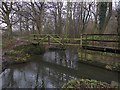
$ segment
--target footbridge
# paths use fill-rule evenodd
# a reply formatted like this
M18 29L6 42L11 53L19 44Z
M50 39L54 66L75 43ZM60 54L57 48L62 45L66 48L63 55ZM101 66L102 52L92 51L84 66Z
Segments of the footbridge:
M119 53L120 53L120 36L117 34L81 34L79 38L69 38L64 35L62 36L60 36L56 34L32 34L31 37L32 40L30 40L34 43L39 43L51 45L58 45L64 47L71 45L75 46L79 46L81 48L88 50L100 51L104 52Z

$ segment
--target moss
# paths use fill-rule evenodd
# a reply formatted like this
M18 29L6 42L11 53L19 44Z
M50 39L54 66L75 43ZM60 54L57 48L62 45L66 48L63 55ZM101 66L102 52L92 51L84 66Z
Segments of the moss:
M91 60L80 60L78 61L86 64L89 64L95 66L103 68L114 71L120 71L120 63L116 64L118 63L114 63L108 64L97 61Z
M19 51L13 50L9 50L11 51L6 52L6 55L11 62L16 63L20 63L21 62L22 63L28 61L28 59L31 57L29 56L31 55L27 54L21 50Z
M111 63L107 62L103 62L98 60L94 60L95 56L97 56L97 54L100 58L104 55L103 54L101 55L100 56L101 52L91 51L88 50L86 51L93 54L87 54L87 56L85 59L83 55L83 58L81 54L82 52L82 50L78 50L79 61L77 62L80 62L91 65L104 68L109 70L116 71L120 71L120 63L118 62L109 62ZM119 57L120 55L118 56L116 54L116 58L117 57ZM84 51L83 53L85 53ZM95 53L92 53L93 52ZM111 56L112 56L112 55L111 54Z
M82 79L78 80L71 80L67 82L69 83L66 83L61 87L65 89L71 88L78 89L82 89L86 90L84 89L89 90L90 89L91 90L91 88L115 88L115 90L117 90L117 88L119 87L115 86L114 87L109 84L108 83L95 80L85 79Z
M29 61L30 57L34 54L41 54L45 52L45 51L44 47L39 45L34 45L30 44L28 45L23 45L17 46L11 50L6 52L5 54L8 58L8 59L14 63L23 63Z
M14 50L18 50L17 51L21 50L26 53L31 54L41 54L45 52L45 48L41 45L37 45L36 43L36 45L30 44L28 45L23 45L15 47Z
M106 56L108 56L111 57L109 56L116 57L120 58L120 54L107 52L94 51L90 50L85 50L87 51L83 50L78 50L78 54L85 53L86 52L88 54L101 55Z

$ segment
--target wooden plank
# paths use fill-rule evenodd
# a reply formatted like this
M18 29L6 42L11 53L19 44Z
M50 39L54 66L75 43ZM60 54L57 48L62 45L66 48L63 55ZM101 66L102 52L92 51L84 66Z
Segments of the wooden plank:
M58 40L53 37L54 36L49 35L50 37L51 38L58 42L59 44L63 45L63 43L60 43L62 42Z
M81 44L74 44L70 43L66 43L64 44L70 46L68 45L72 46L70 45L76 45L77 46ZM52 43L51 41L51 44L55 44L58 45L60 43ZM32 41L32 43L37 43L37 41ZM43 44L48 44L48 42L43 42Z
M93 36L120 36L117 34L84 34L82 35Z
M119 40L99 40L87 39L87 41L92 41L103 42L119 42Z
M82 45L83 49L91 50L104 52L108 52L120 54L120 49L115 49L109 48L105 48L92 46L83 46Z

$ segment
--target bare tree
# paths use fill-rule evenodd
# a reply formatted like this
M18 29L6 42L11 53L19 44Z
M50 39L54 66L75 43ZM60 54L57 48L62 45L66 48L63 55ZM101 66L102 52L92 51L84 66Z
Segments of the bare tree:
M33 2L35 3L31 2L29 3L27 3L27 8L28 6L29 11L25 11L28 13L30 13L28 14L32 17L30 18L33 22L34 21L35 24L37 28L39 34L41 34L42 28L42 20L44 12L44 2Z
M4 23L7 24L8 36L10 37L12 34L12 25L10 20L11 16L10 15L12 11L12 7L13 3L12 2L8 4L7 2L2 2L2 6L0 10L1 10L2 14L1 18L3 19L1 20L3 24Z
M57 8L58 12L58 34L61 35L62 33L62 11L63 3L61 2L57 2L57 6L58 10Z
M104 33L104 32L109 21L112 14L112 2L100 2L99 5L99 33Z
M12 38L12 25L16 24L20 19L19 17L16 17L19 10L20 9L15 6L16 3L10 2L2 2L2 6L0 7L0 11L2 14L0 17L0 21L5 24L6 24L7 30L7 34L9 38Z

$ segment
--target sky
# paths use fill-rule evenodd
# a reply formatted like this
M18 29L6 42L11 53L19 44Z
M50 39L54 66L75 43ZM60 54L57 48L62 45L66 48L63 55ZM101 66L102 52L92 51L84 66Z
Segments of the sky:
M31 2L32 1L32 2L36 1L45 2L43 1L48 2L48 1L51 2L62 2L60 1L65 2L69 1L74 2L90 2L94 1L99 2L112 2L110 1L116 2L120 1L120 0L1 0L2 1L15 1L20 2L24 1Z

